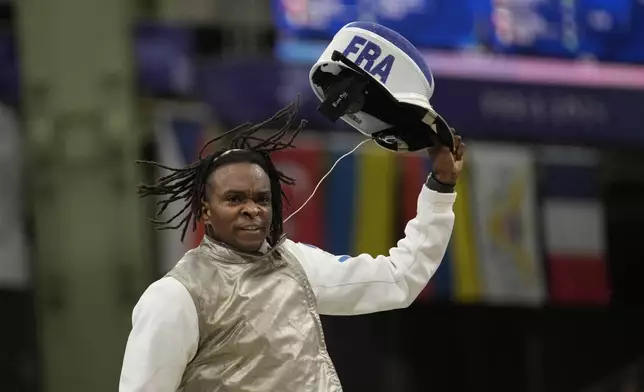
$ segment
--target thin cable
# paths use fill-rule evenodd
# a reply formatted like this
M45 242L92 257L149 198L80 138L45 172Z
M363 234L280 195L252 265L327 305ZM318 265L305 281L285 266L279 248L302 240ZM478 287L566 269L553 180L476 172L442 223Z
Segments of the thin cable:
M324 176L320 180L315 187L311 194L305 202L295 211L286 218L283 222L286 222L302 210L313 197L318 189L322 183L331 173L335 168L340 161L346 157L350 155L359 149L363 145L373 139L365 139L357 145L350 151L346 153L336 160L332 166Z

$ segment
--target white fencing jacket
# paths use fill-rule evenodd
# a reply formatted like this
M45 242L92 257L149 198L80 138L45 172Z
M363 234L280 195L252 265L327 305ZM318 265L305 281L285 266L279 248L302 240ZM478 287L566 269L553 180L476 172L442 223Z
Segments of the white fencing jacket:
M312 246L287 240L285 245L296 257L303 267L315 295L319 314L328 315L357 315L408 307L417 297L437 270L448 246L454 223L453 204L456 198L456 193L438 193L424 186L418 198L416 217L409 221L405 229L405 236L385 255L373 256L366 254L351 257L334 255ZM181 283L172 277L164 277L151 285L141 297L133 312L133 327L127 343L120 384L119 392L174 392L188 364L197 353L199 338L198 316L192 297Z

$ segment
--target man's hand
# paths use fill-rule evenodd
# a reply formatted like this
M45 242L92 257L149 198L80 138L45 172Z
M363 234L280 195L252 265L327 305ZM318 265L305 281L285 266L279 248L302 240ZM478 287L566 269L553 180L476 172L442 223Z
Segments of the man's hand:
M465 144L460 136L456 135L455 134L454 139L455 144L454 153L452 153L448 147L442 146L433 147L428 149L429 155L432 161L432 172L435 179L441 183L448 185L455 185L463 168L463 157L465 150Z

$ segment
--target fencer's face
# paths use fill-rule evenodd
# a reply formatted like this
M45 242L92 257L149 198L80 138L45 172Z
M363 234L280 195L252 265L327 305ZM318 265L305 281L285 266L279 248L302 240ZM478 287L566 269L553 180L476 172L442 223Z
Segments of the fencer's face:
M213 172L208 180L207 192L208 200L204 201L204 218L206 225L210 227L215 239L243 251L254 252L259 250L269 233L272 217L271 189L269 177L261 167L255 164L247 163L234 163L220 167Z

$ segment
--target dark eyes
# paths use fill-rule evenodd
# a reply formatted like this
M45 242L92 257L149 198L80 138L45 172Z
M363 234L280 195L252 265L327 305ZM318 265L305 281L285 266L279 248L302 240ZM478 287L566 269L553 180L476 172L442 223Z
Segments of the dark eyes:
M243 202L245 198L243 198L237 195L230 195L225 198L226 201L230 203L237 204L241 203ZM260 196L255 202L259 204L270 204L271 201L270 196L266 195L264 196Z
M242 200L239 196L235 195L231 195L231 196L226 197L226 201L229 202L234 203L238 203L242 201Z

